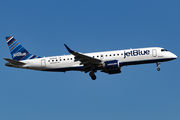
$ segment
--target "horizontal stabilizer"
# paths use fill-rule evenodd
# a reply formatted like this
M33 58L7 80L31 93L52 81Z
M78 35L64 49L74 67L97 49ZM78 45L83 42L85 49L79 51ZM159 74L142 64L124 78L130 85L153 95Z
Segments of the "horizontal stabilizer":
M5 60L14 65L25 65L26 63L21 62L7 58L2 58Z

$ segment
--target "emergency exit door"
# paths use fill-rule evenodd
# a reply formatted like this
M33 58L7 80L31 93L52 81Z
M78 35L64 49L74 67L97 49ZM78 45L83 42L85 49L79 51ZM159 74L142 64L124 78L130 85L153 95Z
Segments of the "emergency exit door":
M157 52L156 49L153 49L152 52L152 56L155 57L157 56Z
M46 63L44 58L42 61L41 59L41 66L44 67L46 66Z

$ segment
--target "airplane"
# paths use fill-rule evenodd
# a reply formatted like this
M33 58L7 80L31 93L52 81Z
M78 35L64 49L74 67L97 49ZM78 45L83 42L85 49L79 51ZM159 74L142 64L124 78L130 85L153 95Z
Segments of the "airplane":
M49 57L42 57L32 54L29 53L14 37L10 36L9 35L6 39L12 58L13 59L5 58L3 59L9 62L5 64L5 65L9 67L21 68L34 70L43 71L61 72L72 71L79 71L87 73L89 72L89 76L90 76L92 80L96 80L96 76L95 73L99 70L102 72L110 74L114 74L121 73L121 67L131 65L145 64L152 63L156 63L157 67L157 70L160 71L159 65L163 62L173 60L177 58L177 56L171 52L163 48L159 47L138 48L134 49L119 50L113 51L86 53L85 54L78 52L74 51L71 49L65 44L64 44L70 55L55 56Z

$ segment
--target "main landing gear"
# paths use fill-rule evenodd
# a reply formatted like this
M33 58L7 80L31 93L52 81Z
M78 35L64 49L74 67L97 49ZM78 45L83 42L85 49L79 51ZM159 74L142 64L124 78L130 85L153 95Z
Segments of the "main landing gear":
M94 73L98 71L94 69L96 68L94 68L92 66L91 71L89 74L89 76L90 76L92 80L96 80L97 77L96 76Z
M159 65L160 67L161 62L157 62L156 65L157 63L157 71L160 71Z
M91 69L89 75L90 76L92 80L96 80L97 77L96 76L94 73L98 71L96 69L95 71L95 66L91 67Z
M89 74L92 80L96 80L97 77L96 76L92 70Z

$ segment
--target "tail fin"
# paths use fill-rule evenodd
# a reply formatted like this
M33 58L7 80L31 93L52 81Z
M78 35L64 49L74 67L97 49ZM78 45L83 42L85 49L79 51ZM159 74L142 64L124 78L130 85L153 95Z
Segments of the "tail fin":
M10 52L13 59L14 60L18 61L32 59L41 58L37 56L29 53L15 38L11 36L7 37L6 38L6 39Z

